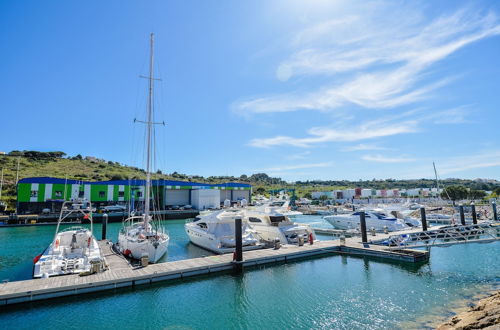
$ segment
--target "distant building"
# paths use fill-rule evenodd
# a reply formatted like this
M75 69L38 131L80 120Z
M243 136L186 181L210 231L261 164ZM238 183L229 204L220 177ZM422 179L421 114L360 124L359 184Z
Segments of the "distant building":
M55 204L68 200L83 198L91 201L95 207L118 204L131 204L132 206L144 200L145 180L122 180L95 182L81 181L47 177L24 178L18 182L17 196L18 213L23 214L27 212L39 213L45 208L53 209ZM230 182L221 184L211 184L191 182L164 180L152 180L152 195L158 203L159 209L165 209L171 206L196 205L199 209L218 208L222 202L227 199L234 202L244 199L251 202L251 185L247 184ZM201 193L197 190L210 190L210 192ZM217 199L219 203L213 203Z

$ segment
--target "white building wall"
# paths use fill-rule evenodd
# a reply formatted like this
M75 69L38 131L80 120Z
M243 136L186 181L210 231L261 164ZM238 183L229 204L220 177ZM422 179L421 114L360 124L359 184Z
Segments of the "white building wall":
M191 205L196 209L200 210L212 208L215 209L220 209L220 190L214 189L197 189L191 191Z
M366 198L368 198L372 196L372 190L370 189L362 189L361 192L361 197Z

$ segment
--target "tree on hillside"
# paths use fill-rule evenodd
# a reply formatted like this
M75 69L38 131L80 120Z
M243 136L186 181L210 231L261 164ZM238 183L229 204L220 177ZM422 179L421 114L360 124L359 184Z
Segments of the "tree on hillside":
M258 187L255 191L256 193L261 195L265 194L266 190L264 187Z
M308 199L312 199L312 194L309 192L308 192L304 194L303 197Z
M450 186L446 188L446 191L441 192L441 198L446 199L448 199L448 195L452 201L455 201L465 199L468 197L468 191L464 186L458 185L454 185L456 186Z
M486 192L482 190L478 190L470 189L468 193L468 199L472 200L481 199L485 197L486 197Z

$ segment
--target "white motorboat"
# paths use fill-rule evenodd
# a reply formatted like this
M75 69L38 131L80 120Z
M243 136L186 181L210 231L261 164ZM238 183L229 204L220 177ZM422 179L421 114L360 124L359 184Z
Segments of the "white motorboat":
M365 214L366 226L367 230L375 229L375 231L383 231L387 229L389 231L397 231L407 229L410 227L400 219L398 219L383 212L370 211L366 211ZM347 230L352 229L360 229L360 212L358 211L350 214L337 215L325 216L324 219L337 229Z
M149 92L147 112L147 121L141 121L147 125L146 143L147 147L146 158L146 173L144 213L142 216L131 216L124 221L124 226L120 231L118 237L118 248L125 256L144 261L146 260L151 263L156 263L167 251L169 240L168 232L160 224L160 220L153 221L152 215L158 215L158 213L150 210L151 198L151 154L153 134L152 127L154 123L153 112L153 83L155 79L153 73L154 35L151 34L150 44L151 50L150 54L149 81Z
M33 278L46 278L52 276L81 273L91 273L101 271L105 268L105 261L97 242L93 234L93 225L91 203L83 201L72 202L66 201L62 206L54 237L51 243L45 251L34 259ZM72 227L59 231L61 223L70 218L70 215L81 215L85 219L90 220L90 229L83 227Z
M206 249L219 254L229 253L234 251L236 246L235 237L235 219L242 218L242 242L243 250L250 250L264 247L259 242L259 237L252 229L245 220L242 212L238 210L220 210L222 211L209 212L199 216L192 222L185 223L185 230L192 243Z
M264 212L248 210L245 211L245 218L250 226L255 230L262 239L268 241L274 241L278 238L281 244L297 244L301 238L305 241L316 240L316 236L313 229L310 226L302 224L296 224L287 216L285 214L267 209L268 212Z

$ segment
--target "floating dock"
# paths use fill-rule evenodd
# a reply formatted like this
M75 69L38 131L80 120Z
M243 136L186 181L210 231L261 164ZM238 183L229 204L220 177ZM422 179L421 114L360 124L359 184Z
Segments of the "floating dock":
M338 240L317 241L312 245L307 243L302 246L285 245L278 249L264 249L243 252L244 260L240 262L234 262L232 254L203 257L148 265L147 267L132 267L127 259L113 251L111 243L105 240L99 242L102 252L106 259L108 270L87 276L69 275L40 279L9 282L0 284L0 305L8 305L55 298L109 290L183 278L231 270L237 267L244 268L265 264L284 263L288 261L315 256L339 254L362 256L368 256L414 263L429 260L429 252L420 250L389 250L384 247L360 242L360 238L347 238L344 243Z

